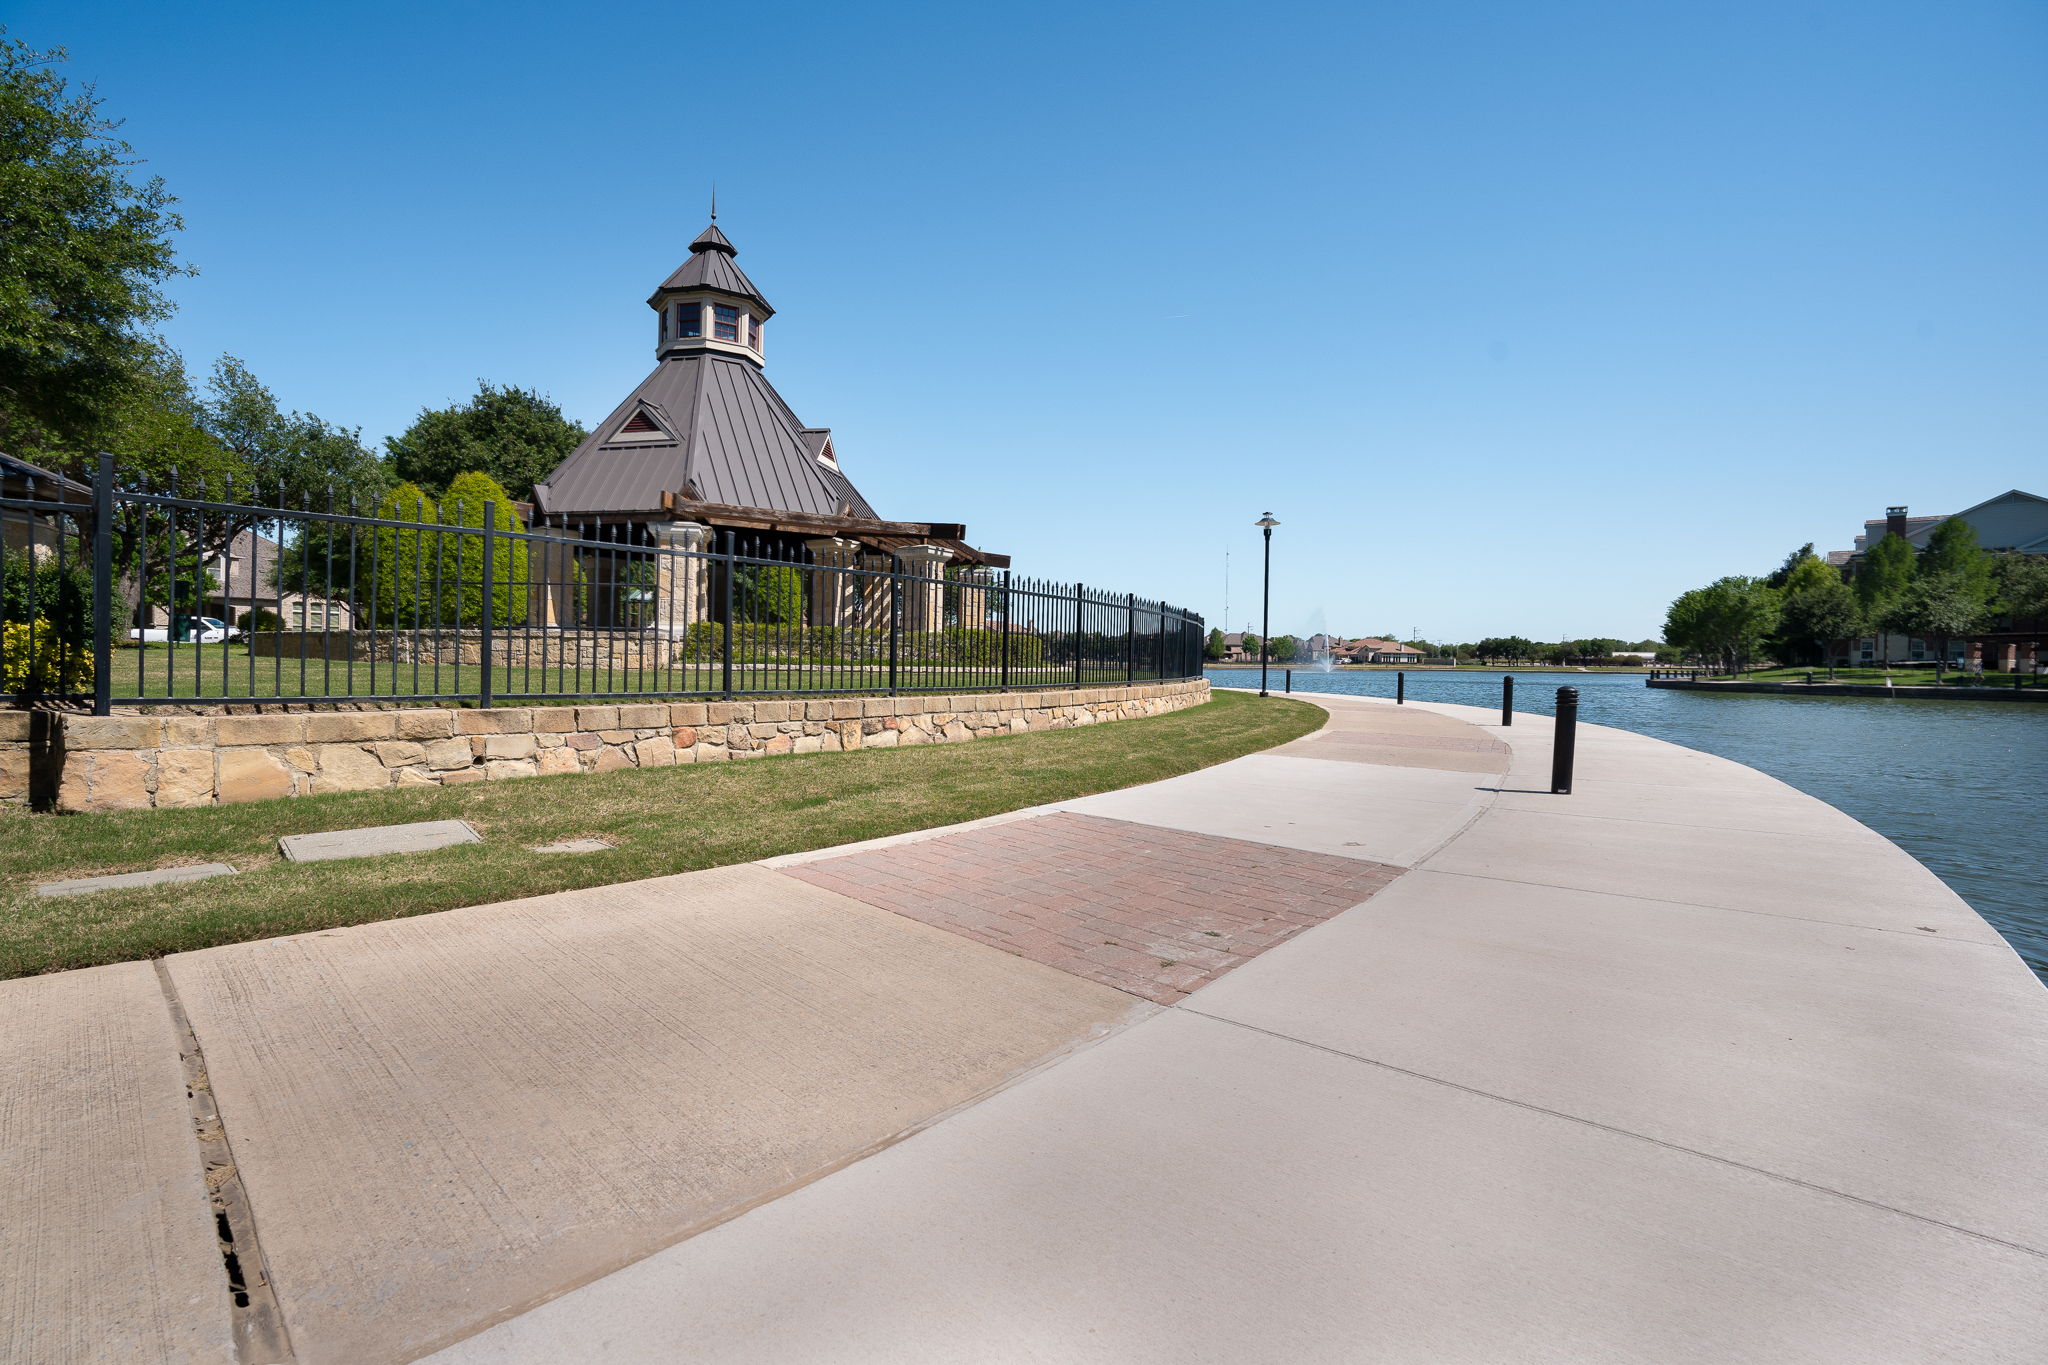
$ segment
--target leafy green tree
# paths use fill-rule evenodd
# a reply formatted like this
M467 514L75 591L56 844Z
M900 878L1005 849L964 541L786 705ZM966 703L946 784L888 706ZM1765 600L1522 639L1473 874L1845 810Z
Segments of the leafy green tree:
M1946 660L1951 641L1981 629L1990 612L1977 584L1960 571L1920 573L1886 609L1878 621L1883 629L1898 634L1921 637L1935 644L1937 661Z
M1241 646L1248 655L1255 659L1259 657L1261 646L1260 636L1245 631L1241 638Z
M189 270L177 264L169 238L183 226L160 179L132 179L133 149L114 135L120 122L105 117L91 87L75 90L54 68L68 56L63 49L33 50L0 30L0 448L47 458L52 451L85 449L98 441L107 410L121 403L153 351L148 329L173 311L163 284Z
M1889 603L1897 597L1913 579L1917 558L1910 544L1901 537L1888 533L1864 553L1857 565L1853 585L1860 603L1873 616L1881 614Z
M1667 615L1666 639L1682 648L1718 659L1724 667L1733 670L1747 665L1777 625L1779 610L1778 595L1763 580L1742 576L1729 576L1686 593L1672 603Z
M589 434L585 428L565 416L554 402L536 391L479 381L478 393L468 401L437 409L424 409L405 432L385 442L393 472L430 490L446 490L458 474L475 470L491 476L521 501L531 501L534 484L547 476Z
M765 624L801 624L804 613L804 594L801 574L793 565L770 564L739 567L735 584L738 610L742 619Z
M1208 633L1204 648L1204 658L1211 662L1223 659L1227 652L1224 632L1219 628L1212 628Z
M1270 659L1274 662L1287 663L1296 660L1299 644L1293 636L1283 635L1272 638L1268 645Z
M2048 557L2018 554L1996 555L1993 571L1997 592L1993 608L2015 623L2048 624Z
M1795 571L1802 565L1815 559L1813 542L1807 542L1799 548L1789 553L1779 567L1766 580L1766 585L1775 590L1782 590L1786 585Z
M458 568L453 538L444 539L433 527L440 521L437 507L418 486L407 481L390 490L377 502L371 514L382 520L407 523L423 528L378 527L355 547L355 606L365 625L387 629L413 629L440 624L435 606L436 585L451 583ZM326 577L312 574L310 562L303 557L285 565L278 586L287 591L308 591L315 582L325 587Z
M488 511L489 523L498 531L522 532L526 529L517 516L506 488L481 472L464 472L453 477L438 504L439 520L443 526L484 527ZM481 535L445 536L454 546L455 575L442 586L442 613L444 624L482 625L486 606L483 595L484 543ZM528 542L518 537L497 538L492 558L493 592L488 606L492 625L517 625L525 621L528 596Z
M1534 642L1522 637L1488 637L1477 642L1472 648L1477 657L1489 659L1514 660L1535 659L1539 648Z
M1778 635L1787 647L1785 657L1812 651L1813 661L1828 662L1832 642L1861 635L1866 625L1865 613L1855 594L1838 570L1809 554L1806 561L1795 567L1787 578L1781 599Z
M1933 529L1915 571L1922 576L1953 576L1961 590L1987 604L1994 598L1996 589L1993 577L1993 557L1979 545L1973 526L1959 518L1951 516Z

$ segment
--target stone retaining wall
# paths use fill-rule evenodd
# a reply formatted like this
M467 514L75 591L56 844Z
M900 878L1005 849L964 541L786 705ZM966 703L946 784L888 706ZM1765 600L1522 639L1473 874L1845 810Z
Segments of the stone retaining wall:
M1206 701L1209 684L1197 681L996 694L802 699L479 709L429 709L228 715L47 716L32 757L30 715L0 711L0 802L28 802L32 788L53 793L57 810L88 811L201 806L326 792L434 785L752 758L768 755L956 742L1003 734L1066 728L1163 713Z

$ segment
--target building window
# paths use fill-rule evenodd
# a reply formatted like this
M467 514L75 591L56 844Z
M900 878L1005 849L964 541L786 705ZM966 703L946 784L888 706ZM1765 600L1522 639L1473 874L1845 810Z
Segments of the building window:
M676 337L681 338L702 337L702 305L695 302L679 304L676 309Z
M736 343L739 339L739 310L735 307L713 304L714 324L713 338Z
M761 323L759 319L750 314L748 318L749 345L758 352L761 348Z

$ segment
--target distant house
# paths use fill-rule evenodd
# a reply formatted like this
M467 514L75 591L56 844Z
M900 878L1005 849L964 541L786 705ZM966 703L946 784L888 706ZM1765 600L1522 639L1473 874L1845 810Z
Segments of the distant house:
M1241 632L1225 633L1223 662L1241 662L1256 661L1254 657L1247 649L1245 643L1245 634Z
M346 601L281 588L277 581L279 542L246 529L233 538L226 553L210 557L203 563L212 585L197 603L197 615L214 617L233 627L243 625L251 611L262 610L277 617L285 631L319 631L351 629L352 608ZM142 608L142 627L161 627L170 624L170 613L162 606Z
M1951 518L1968 523L1982 548L1993 551L2048 555L2048 497L2013 489L1954 514L1912 516L1905 505L1889 507L1882 519L1866 519L1863 533L1855 538L1853 550L1829 552L1827 562L1854 575L1862 556L1887 534L1899 536L1917 551L1925 548L1934 530ZM1961 667L1967 660L1982 660L1987 668L2039 667L2039 648L2029 631L2006 631L1974 640L1951 639L1940 662ZM1933 663L1942 652L1933 640L1874 632L1854 642L1845 663L1868 666L1896 663Z
M0 454L0 496L16 504L0 508L0 544L15 550L33 548L40 557L56 554L62 541L64 555L84 555L82 532L89 522L92 490L83 484L11 456Z
M1355 664L1408 664L1422 662L1425 652L1396 641L1374 638L1366 638L1343 643L1339 652Z

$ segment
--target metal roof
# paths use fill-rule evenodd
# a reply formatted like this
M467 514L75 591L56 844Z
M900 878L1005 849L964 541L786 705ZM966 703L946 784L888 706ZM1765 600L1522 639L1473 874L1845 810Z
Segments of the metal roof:
M665 280L656 292L657 299L664 291L692 289L713 289L745 298L759 305L764 319L775 311L735 262L736 249L714 223L690 244L690 257Z
M536 496L547 514L660 511L664 492L690 500L811 514L875 517L876 512L842 471L824 466L806 429L757 367L745 360L719 353L695 352L667 358L554 470ZM673 439L656 441L616 441L620 428L645 408Z

